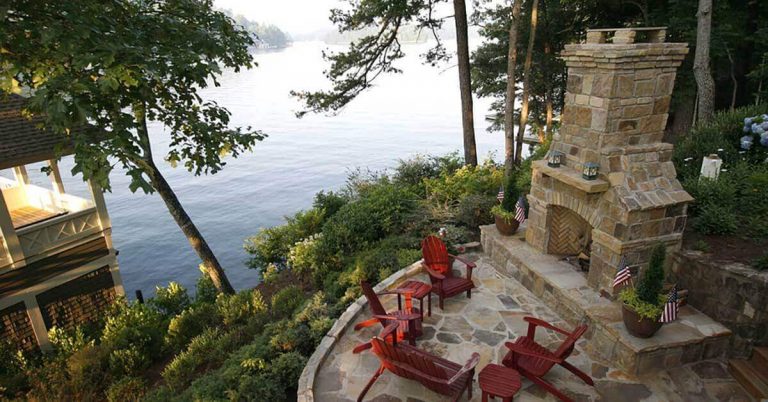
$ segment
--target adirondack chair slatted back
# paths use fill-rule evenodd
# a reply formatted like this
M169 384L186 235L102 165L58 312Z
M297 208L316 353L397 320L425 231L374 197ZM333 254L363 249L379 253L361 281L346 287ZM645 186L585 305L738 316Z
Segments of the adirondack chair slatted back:
M557 357L565 359L572 353L575 347L575 344L586 331L588 326L582 325L575 328L566 338L563 342L553 354Z
M371 310L374 315L386 315L387 313L385 309L381 303L378 296L369 283L361 280L361 289L367 300Z
M443 394L450 392L450 388L447 383L448 377L444 369L426 357L410 352L405 348L397 347L378 338L372 338L372 351L378 356L381 361L383 366L397 376L417 381L433 391ZM430 376L444 381L436 381L425 376Z
M446 246L440 238L431 234L422 241L422 251L424 262L429 268L442 274L447 277L451 277L452 273L450 260Z

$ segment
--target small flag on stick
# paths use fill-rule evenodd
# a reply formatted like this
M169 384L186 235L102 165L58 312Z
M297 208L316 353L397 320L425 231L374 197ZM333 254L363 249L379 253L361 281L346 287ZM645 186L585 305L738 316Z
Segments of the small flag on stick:
M501 185L499 191L497 195L497 199L500 203L503 201L504 197L504 189L503 185Z
M622 256L616 274L615 278L613 282L613 287L621 285L627 282L631 279L631 275L629 267L624 256Z
M674 285L672 289L669 294L669 297L666 303L665 303L663 312L660 318L659 322L663 323L667 323L676 320L679 308L678 301L678 294L677 285Z
M526 220L525 211L525 201L523 197L521 196L518 200L515 207L515 219L521 224Z

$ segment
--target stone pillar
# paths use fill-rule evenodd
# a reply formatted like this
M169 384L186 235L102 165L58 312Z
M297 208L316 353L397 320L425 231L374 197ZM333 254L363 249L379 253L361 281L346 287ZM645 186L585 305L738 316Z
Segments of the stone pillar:
M679 248L685 221L685 203L692 200L676 179L676 172L671 160L673 146L661 142L666 124L677 69L688 52L686 43L664 43L665 28L624 28L616 29L588 30L586 43L567 45L561 55L568 67L567 88L559 138L553 141L551 148L564 154L564 164L559 168L548 167L543 161L534 162L531 193L528 197L531 209L525 240L543 253L550 249L547 242L565 238L551 234L554 205L575 211L592 226L592 242L588 280L592 287L612 295L611 281L623 256L629 264L641 268L647 264L648 250L659 241L674 249ZM599 163L600 167L598 181L581 180L581 170L587 162Z

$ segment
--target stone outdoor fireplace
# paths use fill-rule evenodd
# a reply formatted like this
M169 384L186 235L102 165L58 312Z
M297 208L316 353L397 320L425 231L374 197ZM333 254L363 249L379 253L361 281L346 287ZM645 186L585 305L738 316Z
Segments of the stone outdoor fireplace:
M688 51L686 43L664 43L665 28L633 28L628 29L588 30L586 43L567 45L562 54L568 68L567 89L560 133L553 141L552 150L564 153L563 164L559 168L549 167L545 161L534 162L526 242L541 252L562 255L574 255L584 251L589 255L588 284L612 296L612 281L622 256L630 266L641 268L647 265L651 247L661 241L671 250L679 249L686 220L686 204L693 199L681 186L671 159L673 145L662 142L676 71ZM582 167L588 162L599 163L599 177L595 180L582 179Z

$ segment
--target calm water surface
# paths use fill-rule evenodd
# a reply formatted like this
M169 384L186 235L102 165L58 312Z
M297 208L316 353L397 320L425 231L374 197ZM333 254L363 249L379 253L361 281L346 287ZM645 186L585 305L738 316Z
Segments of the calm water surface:
M460 106L456 69L441 70L421 65L418 57L429 45L411 45L404 47L408 57L399 64L405 74L381 78L373 89L363 94L337 116L309 115L300 120L293 116L300 104L288 94L291 89L318 89L328 84L321 72L326 66L321 59L322 43L297 43L281 52L256 54L258 68L238 73L226 72L219 88L207 88L202 95L230 109L234 125L250 126L264 131L270 136L255 147L252 153L228 161L226 168L216 175L195 177L182 168L163 164L162 169L181 201L219 258L234 286L239 289L255 286L259 280L257 272L246 268L243 241L261 228L280 224L284 216L311 206L313 195L323 189L336 189L342 187L350 168L365 167L378 170L393 167L399 159L418 154L441 154L462 149ZM159 196L130 193L127 178L120 171L112 175L113 192L105 196L113 225L113 234L126 291L131 295L137 288L152 294L155 285L176 281L192 289L199 274L197 257L172 219ZM503 134L486 132L484 117L490 101L475 100L475 120L479 155L503 155ZM160 125L151 127L156 152L167 147L168 141ZM87 194L84 184L68 176L65 183L69 192ZM71 157L61 162L64 169L71 167ZM49 183L39 173L32 180Z

